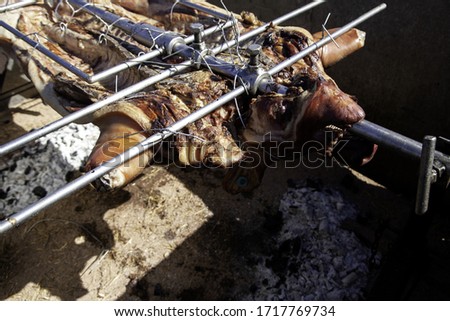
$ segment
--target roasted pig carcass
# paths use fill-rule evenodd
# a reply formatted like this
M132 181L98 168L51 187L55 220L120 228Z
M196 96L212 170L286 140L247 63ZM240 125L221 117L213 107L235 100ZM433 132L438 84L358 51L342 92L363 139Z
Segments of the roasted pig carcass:
M315 138L329 128L342 135L348 127L364 118L364 112L352 97L342 92L324 70L324 66L330 65L363 46L365 33L353 30L337 39L340 45L330 44L273 76L273 81L287 89L282 92L259 93L252 98L243 97L232 103L227 103L213 113L187 126L182 132L176 133L172 146L176 148L176 161L184 165L196 165L200 164L230 168L224 186L231 192L248 191L259 184L264 168L261 163L246 167L239 164L248 164L249 154L246 146L262 146L267 143L291 141L298 145ZM205 105L216 100L233 89L237 81L209 71L207 66L201 70L192 69L156 84L143 91L114 103L95 113L92 119L84 119L95 123L101 128L101 135L86 165L88 171ZM36 5L17 11L15 25L23 33L34 36L39 42L86 73L91 74L135 57L149 49L114 27L62 1L55 6ZM46 102L62 114L75 111L152 75L184 59L176 55L157 58L137 68L128 69L115 78L91 84L79 79L40 53L19 40L11 39L17 57ZM92 1L103 9L128 19L153 25L167 30L188 33L190 23L201 21L206 27L217 24L217 19L192 9L182 7L174 1ZM245 46L256 43L262 46L260 67L268 69L297 53L313 43L321 34L313 35L302 28L273 26L265 32L241 45L240 50L231 49L218 56L225 62L245 66ZM101 188L109 189L124 186L138 175L162 148L157 148L146 152L115 169L95 184ZM235 27L207 38L209 47L262 25L254 14L245 12L239 15L235 14L230 17L236 22ZM373 148L368 148L368 154L355 158L364 162L371 157ZM249 180L246 185L236 183L241 176ZM225 9L214 7L215 11L230 15ZM334 140L327 148L328 153L332 151ZM201 1L202 5L213 7L212 5Z

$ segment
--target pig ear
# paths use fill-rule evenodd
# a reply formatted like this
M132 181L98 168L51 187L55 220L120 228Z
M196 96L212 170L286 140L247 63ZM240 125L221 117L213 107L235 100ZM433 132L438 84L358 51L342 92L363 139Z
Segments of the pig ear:
M321 58L324 68L331 66L364 46L365 38L365 32L357 29L353 28L346 33L339 37L333 40L337 43L331 42L329 43L317 51L317 52ZM321 40L323 36L327 36L327 34L322 32L318 32L313 35L314 41L317 41ZM330 34L331 33L339 29L338 28L334 29L328 30Z

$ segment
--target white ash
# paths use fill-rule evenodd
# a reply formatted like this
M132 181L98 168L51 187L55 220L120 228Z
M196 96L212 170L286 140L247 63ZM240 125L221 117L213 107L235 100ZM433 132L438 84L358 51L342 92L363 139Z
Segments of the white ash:
M68 173L79 170L89 155L99 135L99 128L92 124L77 125L72 123L39 139L34 143L28 145L18 153L12 155L7 158L0 159L0 219L17 212L67 183L67 177Z
M371 251L361 243L353 233L344 229L339 225L346 219L355 219L359 214L356 206L345 200L337 190L316 184L312 184L316 186L299 186L288 190L281 199L279 208L283 223L280 233L275 237L273 246L274 254L259 260L256 270L256 279L260 279L260 284L255 292L246 299L255 300L357 300L365 298L363 293L368 280L368 265Z

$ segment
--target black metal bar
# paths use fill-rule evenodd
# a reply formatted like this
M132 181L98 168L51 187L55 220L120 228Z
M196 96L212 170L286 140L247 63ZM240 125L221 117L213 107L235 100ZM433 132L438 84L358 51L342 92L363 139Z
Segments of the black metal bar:
M417 215L421 215L425 214L428 210L429 201L431 184L435 181L437 177L437 173L433 169L435 151L436 143L436 137L430 136L426 136L423 141L422 147L421 158L417 191L415 208L415 212Z
M362 120L351 127L349 131L355 134L384 147L387 147L416 159L420 159L422 154L422 144L419 142L403 135L366 120ZM446 167L446 171L450 173L450 156L436 150L433 157L440 162Z

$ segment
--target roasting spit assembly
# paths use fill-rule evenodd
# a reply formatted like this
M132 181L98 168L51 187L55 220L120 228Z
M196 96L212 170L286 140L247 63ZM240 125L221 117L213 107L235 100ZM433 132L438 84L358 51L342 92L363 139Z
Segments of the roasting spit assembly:
M267 70L259 64L261 45L251 42L270 28L320 5L324 1L314 1L300 8L229 40L210 46L205 46L205 38L228 29L236 28L236 20L233 15L216 11L197 2L177 1L177 5L182 6L212 17L216 21L216 25L206 27L198 22L190 24L189 36L173 31L168 31L149 24L137 22L108 11L104 7L78 0L68 0L63 2L73 9L73 14L82 11L101 21L112 28L117 28L149 50L136 57L95 73L88 73L75 66L42 44L37 37L25 34L1 19L0 26L29 45L29 49L38 51L84 81L91 84L107 79L112 79L125 70L137 68L153 58L177 56L180 60L165 67L160 68L158 73L131 85L72 113L58 110L64 117L0 146L0 156L4 157L27 144L68 124L89 118L95 112L157 83L193 68L209 70L235 82L235 87L217 99L207 104L152 135L123 153L107 161L33 204L0 221L0 233L4 233L31 218L47 207L67 196L99 179L109 172L178 132L190 124L212 113L222 106L241 96L255 97L259 93L287 94L289 88L272 80L275 75L328 44L333 42L353 28L385 9L386 5L382 4L365 13L334 32L328 31L324 26L324 37ZM450 157L436 149L436 137L427 136L421 143L366 120L360 120L348 129L353 135L357 135L382 147L391 148L412 158L421 159L420 176L417 192L416 213L423 214L427 212L430 184L440 181L447 185L450 174ZM222 59L219 54L245 43L247 44L247 61L243 67ZM39 1L20 1L1 7L0 12L6 13L11 10L39 3ZM61 2L45 1L44 5L56 10Z

